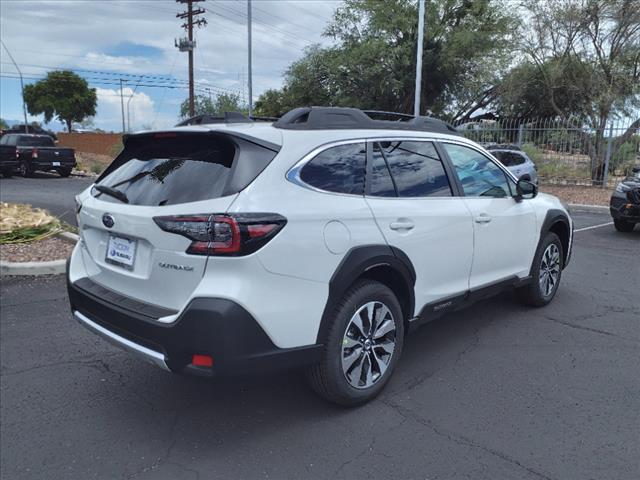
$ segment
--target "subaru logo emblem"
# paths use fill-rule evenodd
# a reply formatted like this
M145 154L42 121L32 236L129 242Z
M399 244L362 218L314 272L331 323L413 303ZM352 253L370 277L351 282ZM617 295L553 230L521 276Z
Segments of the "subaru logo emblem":
M105 227L110 228L112 228L113 227L115 222L113 217L110 214L106 213L102 216L102 221Z

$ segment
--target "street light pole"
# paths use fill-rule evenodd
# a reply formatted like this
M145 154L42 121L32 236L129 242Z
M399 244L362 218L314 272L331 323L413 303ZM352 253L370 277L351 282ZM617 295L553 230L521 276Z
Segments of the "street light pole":
M29 133L29 127L27 119L27 111L25 102L24 97L24 88L23 77L21 71L10 52L7 47L2 40L0 40L9 57L10 58L19 74L21 86L22 99L23 107L24 120L25 124L25 133Z
M417 51L416 65L415 88L414 113L416 117L420 115L421 87L422 79L422 59L423 53L424 31L425 0L419 0L418 36Z
M247 6L248 34L248 114L250 118L252 114L252 9L251 0L248 0Z

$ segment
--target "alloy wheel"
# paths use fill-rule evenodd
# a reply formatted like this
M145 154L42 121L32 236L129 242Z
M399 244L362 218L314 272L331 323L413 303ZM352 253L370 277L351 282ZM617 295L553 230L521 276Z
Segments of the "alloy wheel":
M546 248L542 257L539 274L539 282L540 290L544 297L549 297L557 286L560 274L560 252L556 244L552 243Z
M346 379L352 387L360 389L369 388L380 380L389 366L396 346L396 328L394 319L390 309L384 303L377 301L371 301L359 308L351 318L346 328L342 343L341 356L342 369Z

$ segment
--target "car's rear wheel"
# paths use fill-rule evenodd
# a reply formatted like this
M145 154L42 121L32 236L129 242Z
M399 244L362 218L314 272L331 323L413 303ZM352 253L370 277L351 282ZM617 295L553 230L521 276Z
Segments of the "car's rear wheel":
M2 173L3 177L7 178L11 178L13 174L13 172L11 170L7 169L8 170L3 170Z
M19 169L21 176L27 178L33 176L33 170L30 165L26 162L22 162L20 165Z
M633 231L634 227L635 227L635 223L634 223L619 219L614 219L614 225L615 229L621 232L625 232L627 233Z
M404 326L400 304L392 291L381 283L369 280L364 280L357 283L345 294L332 315L332 323L325 344L320 363L308 370L307 376L312 387L318 394L330 401L343 405L351 406L361 404L370 400L380 393L391 376L403 350Z
M58 170L59 175L62 177L69 177L71 173L72 170L68 168L64 168L66 169L62 169Z
M564 255L562 243L557 235L550 231L543 239L539 246L535 256L531 272L532 274L531 282L525 286L517 289L518 296L523 303L537 307L545 306L552 301L557 291L561 278L564 261Z

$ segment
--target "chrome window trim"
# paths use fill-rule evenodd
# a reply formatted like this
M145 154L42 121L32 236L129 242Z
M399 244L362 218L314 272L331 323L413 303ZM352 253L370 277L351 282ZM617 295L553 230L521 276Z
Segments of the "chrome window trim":
M418 141L448 143L459 145L469 148L484 156L506 174L507 178L511 180L515 185L518 181L514 175L487 151L478 146L470 141L462 141L452 138L444 137L422 136L376 136L374 137L360 137L353 139L349 139L330 142L315 148L305 155L288 170L285 176L288 181L294 184L315 192L332 195L354 197L360 197L395 200L402 199L407 200L424 199L471 198L501 198L499 197L481 197L463 196L457 197L453 195L450 197L384 197L368 195L351 194L327 191L313 186L303 181L300 177L300 173L306 164L321 153L333 147L358 143L365 143L375 141ZM513 196L503 197L512 199Z
M332 195L352 197L364 197L364 190L361 195L357 194L334 192L321 189L313 186L303 181L300 177L300 173L304 166L318 155L331 148L344 145L364 143L366 148L366 139L359 138L332 142L317 147L307 154L292 167L287 172L285 176L288 181L304 188L320 193Z

